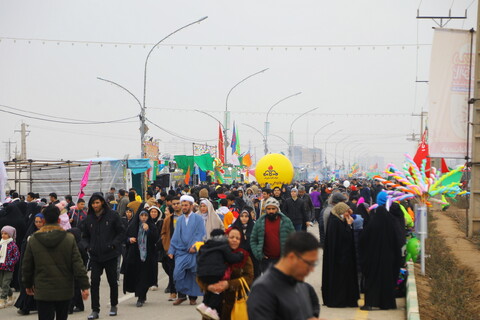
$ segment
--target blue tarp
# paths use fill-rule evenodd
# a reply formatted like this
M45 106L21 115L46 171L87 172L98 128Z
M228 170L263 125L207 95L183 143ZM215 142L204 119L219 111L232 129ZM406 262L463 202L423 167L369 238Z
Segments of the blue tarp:
M137 174L142 173L148 170L151 166L149 162L151 160L147 159L128 159L128 168L131 169L133 174Z

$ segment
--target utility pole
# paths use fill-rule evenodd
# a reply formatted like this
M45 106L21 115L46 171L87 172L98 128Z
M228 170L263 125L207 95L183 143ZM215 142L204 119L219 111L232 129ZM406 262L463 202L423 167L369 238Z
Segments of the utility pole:
M20 132L21 134L21 153L19 159L20 160L25 160L27 159L26 144L26 138L28 135L26 134L31 132L26 130L26 129L28 126L28 125L22 122L21 126L21 130L15 130L15 132Z
M480 126L478 125L480 122L480 105L479 101L480 95L480 63L475 63L473 97L469 102L473 108L472 113L473 118L471 123L467 123L468 126L472 125L472 147L471 160L467 156L466 162L471 161L470 193L471 193L469 207L470 214L467 214L468 225L467 234L468 237L472 237L474 233L480 232ZM480 30L480 19L477 19L475 56L478 57L480 50L480 35L478 31ZM480 2L477 6L477 14L480 14ZM466 148L469 148L468 143Z
M12 142L10 139L7 141L2 142L6 145L6 156L7 154L6 160L9 161L14 158L11 155L11 146L12 144L16 144L16 142Z

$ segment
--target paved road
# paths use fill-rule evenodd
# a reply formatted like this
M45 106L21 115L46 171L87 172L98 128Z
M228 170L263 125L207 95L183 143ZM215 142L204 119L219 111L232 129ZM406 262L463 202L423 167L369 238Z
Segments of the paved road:
M101 309L100 318L116 320L125 319L136 319L134 320L152 319L199 320L200 316L194 307L185 303L179 306L173 306L171 302L167 301L169 295L162 293L167 284L167 278L160 265L159 270L159 291L150 291L147 296L147 303L141 308L135 307L136 299L132 294L119 293L119 313L116 318L108 316L109 290L105 275L102 278L100 293L101 297ZM321 311L321 318L332 320L360 319L365 320L369 319L374 320L402 320L406 319L405 312L405 299L397 299L397 303L398 309L391 311L362 311L357 308L329 308L322 306ZM25 319L37 319L37 315L33 314L26 316L20 316L16 314L16 308L10 307L9 308L0 310L0 319L5 320L24 318ZM318 295L321 297L321 263L310 275L307 280L316 290ZM85 320L90 312L90 301L86 301L86 311L69 316L69 319L77 320L78 319ZM363 301L359 301L359 305L363 305ZM321 255L322 251L320 251L320 261L322 260ZM313 230L318 230L316 225Z

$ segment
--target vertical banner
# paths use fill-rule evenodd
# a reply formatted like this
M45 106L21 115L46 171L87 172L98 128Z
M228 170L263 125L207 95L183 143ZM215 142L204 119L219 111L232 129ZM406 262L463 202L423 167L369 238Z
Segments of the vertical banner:
M472 63L472 72L470 72L470 59L472 51L471 40L473 35L469 30L435 29L431 55L429 83L429 99L428 122L430 157L465 158L467 147L468 92L469 82L473 76L474 59Z

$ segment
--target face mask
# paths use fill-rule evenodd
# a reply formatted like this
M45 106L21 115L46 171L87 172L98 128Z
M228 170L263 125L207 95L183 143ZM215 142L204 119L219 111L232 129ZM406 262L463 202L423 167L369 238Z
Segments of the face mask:
M276 214L267 214L266 217L271 221L275 220L277 218L278 214L279 213L274 213Z

